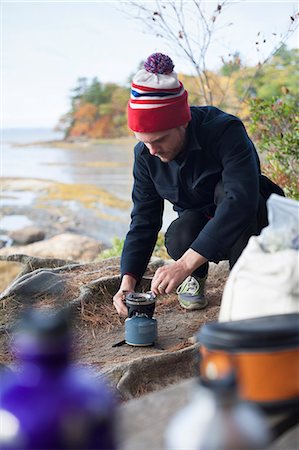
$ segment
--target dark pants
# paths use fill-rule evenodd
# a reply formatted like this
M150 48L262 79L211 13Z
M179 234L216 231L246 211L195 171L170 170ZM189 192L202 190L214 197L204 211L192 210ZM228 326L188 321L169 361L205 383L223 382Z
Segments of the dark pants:
M165 245L168 252L172 259L177 260L185 253L209 220L203 213L191 210L187 210L171 223L165 234ZM222 256L221 260L228 260L231 269L246 246L251 235L259 235L262 229L268 225L266 203L266 199L260 194L258 211L257 216L252 219L248 226L231 248L227 254ZM225 196L222 182L219 182L216 186L214 194L214 202L216 206L220 204ZM208 263L205 263L193 272L193 275L202 278L208 274Z

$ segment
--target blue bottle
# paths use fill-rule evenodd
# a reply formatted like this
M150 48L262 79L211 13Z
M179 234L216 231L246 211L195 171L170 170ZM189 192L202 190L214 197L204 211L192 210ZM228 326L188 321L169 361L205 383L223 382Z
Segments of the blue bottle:
M14 341L14 351L21 368L14 373L2 373L0 389L0 419L2 423L0 430L0 450L15 449L29 450L56 449L95 449L104 450L116 448L115 435L115 413L116 405L114 397L103 381L95 380L87 371L74 366L71 362L71 338L68 314L64 312L52 315L35 310L26 313Z

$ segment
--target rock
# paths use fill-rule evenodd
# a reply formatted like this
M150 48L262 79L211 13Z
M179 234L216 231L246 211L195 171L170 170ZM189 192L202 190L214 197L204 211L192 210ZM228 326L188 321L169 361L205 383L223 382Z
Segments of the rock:
M12 245L12 240L9 236L5 234L1 234L0 237L0 249L4 247Z
M159 391L148 394L140 398L129 401L120 406L119 411L119 450L134 450L165 449L165 444L164 438L166 428L170 420L175 413L182 408L187 405L195 391L196 378L190 378Z
M218 280L227 278L229 274L229 262L225 260L226 261L221 261L217 264L210 262L209 265L209 278L218 279Z
M192 400L196 391L196 378L189 378L159 391L148 394L140 398L131 400L122 404L119 408L119 415L118 419L119 427L119 450L134 450L165 449L165 432L172 417ZM299 429L298 420L294 411L292 421L290 409L278 411L270 410L266 416L270 429L275 430L273 434L274 440L266 450L285 450L298 449L298 437Z
M111 368L103 368L101 372L116 389L123 399L127 400L143 394L150 391L160 389L170 384L174 384L180 380L193 376L197 372L198 344L197 344L178 350L171 352L164 351L160 354L156 354L139 358L116 365Z
M45 270L36 274L34 278L34 283L27 282L27 278L14 289L14 295L19 296L28 300L29 298L37 295L41 296L46 295L58 296L62 296L66 286L64 280L58 275L60 274L52 273L49 271Z
M28 226L21 229L15 230L9 233L10 238L12 239L14 244L21 245L26 245L43 240L45 238L45 234L43 230L37 227L32 226Z
M72 233L64 233L55 236L49 239L37 242L24 246L20 246L8 247L0 249L0 255L6 256L13 254L25 254L31 256L59 258L80 261L93 261L103 249L103 245L93 238Z

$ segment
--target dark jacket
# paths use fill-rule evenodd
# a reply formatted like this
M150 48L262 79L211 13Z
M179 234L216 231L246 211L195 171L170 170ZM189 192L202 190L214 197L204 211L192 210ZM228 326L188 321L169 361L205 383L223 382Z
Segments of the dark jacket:
M163 199L168 199L179 214L188 209L201 211L208 216L212 216L190 247L211 261L217 261L237 240L257 212L258 207L260 166L258 155L252 142L248 136L241 120L214 107L191 107L192 119L187 128L187 139L186 152L183 158L178 158L168 163L161 162L159 158L151 155L143 143L139 143L135 146L134 181L132 197L134 205L131 216L132 220L125 242L121 260L121 274L130 273L139 278L143 275L155 245L157 235L162 225ZM226 198L216 209L214 203L214 191L216 184L222 179Z

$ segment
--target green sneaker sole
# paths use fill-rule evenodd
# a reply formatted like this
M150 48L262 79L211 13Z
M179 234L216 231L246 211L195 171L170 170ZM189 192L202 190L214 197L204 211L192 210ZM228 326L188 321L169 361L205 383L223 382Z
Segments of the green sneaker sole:
M208 305L208 301L205 299L199 302L188 302L184 303L183 301L179 299L179 303L181 307L187 310L198 310L203 309Z

